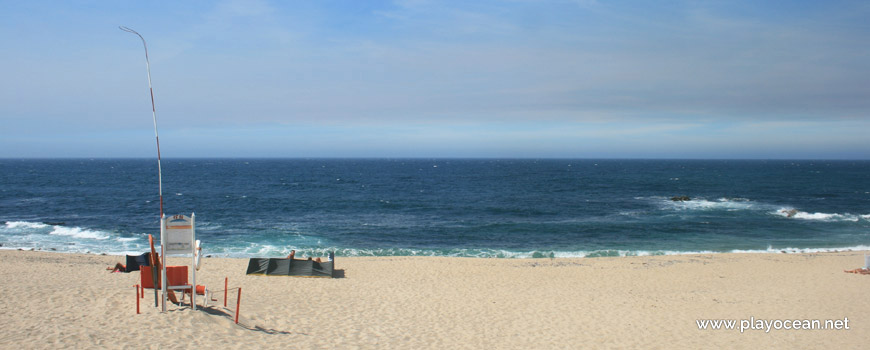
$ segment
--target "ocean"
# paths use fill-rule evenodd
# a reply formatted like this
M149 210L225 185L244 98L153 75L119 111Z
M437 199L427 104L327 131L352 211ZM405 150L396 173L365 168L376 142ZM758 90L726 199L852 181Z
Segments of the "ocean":
M870 161L782 160L428 159L166 159L162 161L165 215L196 213L196 234L206 255L225 257L284 257L294 248L299 256L321 256L332 250L339 256L442 256L520 258L581 257L733 252L807 252L841 250L870 250ZM156 159L1 159L0 168L0 248L117 255L144 253L148 248L147 234L159 235L159 203ZM672 200L685 195L689 200Z

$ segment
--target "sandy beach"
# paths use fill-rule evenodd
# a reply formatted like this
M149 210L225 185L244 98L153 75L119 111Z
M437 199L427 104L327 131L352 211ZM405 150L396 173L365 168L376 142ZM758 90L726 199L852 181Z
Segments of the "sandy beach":
M225 276L231 287L242 286L239 325L234 324L232 310L223 307L222 292L210 308L194 311L171 304L164 314L154 307L153 291L147 289L137 316L134 285L139 283L139 273L111 273L105 270L122 257L7 250L0 251L0 346L5 349L104 348L205 348L376 349L391 348L414 349L456 348L537 349L617 348L669 349L734 348L740 349L859 348L870 342L870 276L842 272L863 265L864 251L809 254L728 254L572 259L492 259L417 257L337 258L338 279L245 276L248 259L206 258L196 279L211 289L222 289ZM735 321L735 329L699 329L699 321L722 319ZM817 319L822 326L838 324L840 329L793 329L795 320L806 325ZM741 325L771 324L771 329L739 329ZM187 259L170 259L170 264L184 264Z

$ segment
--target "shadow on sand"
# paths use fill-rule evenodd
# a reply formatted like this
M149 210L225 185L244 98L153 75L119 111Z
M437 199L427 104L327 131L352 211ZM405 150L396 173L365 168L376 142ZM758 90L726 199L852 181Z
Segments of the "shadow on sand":
M265 333L266 334L281 334L288 335L294 333L289 331L284 331L268 328L264 328L257 325L252 325L241 317L240 318L239 323L235 324L239 327L247 330ZM226 309L219 307L218 308L209 306L204 308L198 308L198 310L211 315L225 318L231 322L235 322L234 318L235 316L232 310ZM305 335L302 333L295 333L298 334Z

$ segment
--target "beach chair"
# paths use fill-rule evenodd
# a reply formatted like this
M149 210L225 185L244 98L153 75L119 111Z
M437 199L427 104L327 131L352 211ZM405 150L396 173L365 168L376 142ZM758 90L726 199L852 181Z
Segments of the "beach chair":
M168 284L171 286L181 286L188 285L188 266L166 266ZM158 277L156 286L152 278L152 271L150 266L141 266L142 270L140 283L143 289L151 289L156 287L156 289L162 289L161 279L163 278ZM192 304L194 301L190 288L184 289L173 288L167 290L167 298L172 302L176 304L183 303L189 295L191 299ZM196 285L196 295L204 297L203 307L207 307L209 301L217 301L214 297L214 293L202 285ZM181 292L183 297L179 300L175 294L175 290ZM158 276L161 276L160 269L158 269Z
M160 255L155 251L153 236L149 234L149 240L151 251L148 255L148 265L139 265L140 275L140 286L142 290L142 295L144 298L144 289L154 289L155 293L155 307L158 307L158 301L157 290L162 288L161 278L163 269L161 264ZM186 283L187 277L187 273L186 266L168 266L165 270L171 284L179 284ZM170 290L170 294L169 299L177 304L177 300Z
M218 301L214 297L214 292L210 290L203 285L197 285L195 290L197 295L203 296L203 308L208 307L210 301ZM184 302L186 296L191 296L191 302L193 302L193 297L191 294L191 289L187 289L183 291L181 302Z

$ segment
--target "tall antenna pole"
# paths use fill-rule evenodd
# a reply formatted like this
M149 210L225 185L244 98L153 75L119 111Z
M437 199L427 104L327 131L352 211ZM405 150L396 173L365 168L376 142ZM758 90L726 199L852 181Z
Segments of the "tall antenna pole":
M119 29L136 35L141 39L145 50L146 66L148 79L148 83L152 106L152 113L157 150L158 176L158 180L160 215L161 234L163 230L163 218L164 214L163 207L162 182L162 175L160 151L158 130L157 125L156 110L151 79L150 66L150 61L148 56L147 45L144 38L137 32L124 26L119 26ZM158 272L156 266L152 266L152 280L154 284L155 307L158 307L158 298L157 287ZM165 260L164 250L162 249L163 243L161 238L161 252L163 263L164 270L162 276L163 278L162 285L165 290L166 285ZM165 299L163 307L165 312ZM153 242L152 244L152 253L153 251ZM153 261L157 261L152 257ZM166 294L164 290L164 296Z
M162 218L164 212L163 207L162 184L162 177L161 160L159 138L157 125L156 110L152 85L150 67L150 62L148 54L147 45L145 39L137 32L125 26L118 26L122 30L137 35L142 41L145 52L147 75L152 107L152 114L157 148L158 178L159 196L160 214L160 218Z

